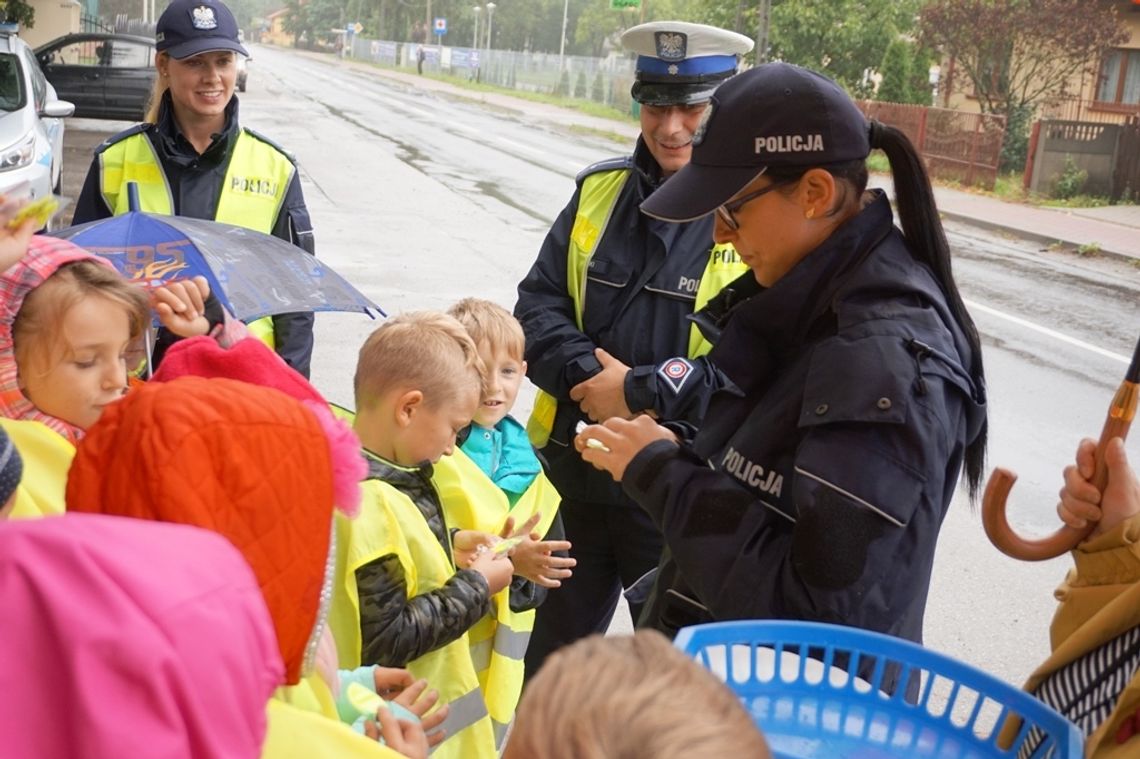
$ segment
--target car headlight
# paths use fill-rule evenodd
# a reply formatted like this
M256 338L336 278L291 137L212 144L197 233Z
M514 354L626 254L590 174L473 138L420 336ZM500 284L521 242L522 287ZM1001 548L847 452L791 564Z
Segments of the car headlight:
M30 164L34 157L36 136L33 130L18 142L0 151L0 171L6 171L21 168Z

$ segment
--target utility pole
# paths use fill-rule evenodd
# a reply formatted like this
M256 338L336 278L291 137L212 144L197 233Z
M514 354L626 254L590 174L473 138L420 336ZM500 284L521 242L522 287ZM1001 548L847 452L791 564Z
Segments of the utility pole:
M756 58L757 64L766 62L768 58L769 34L769 24L771 4L771 0L760 0L758 7L758 28L756 40Z
M562 22L559 61L559 72L563 71L564 59L564 55L568 17L568 8L569 0L564 0L564 10Z
M425 33L424 44L430 43L430 36L434 34L434 23L432 13L432 0L427 0L426 5L426 10Z

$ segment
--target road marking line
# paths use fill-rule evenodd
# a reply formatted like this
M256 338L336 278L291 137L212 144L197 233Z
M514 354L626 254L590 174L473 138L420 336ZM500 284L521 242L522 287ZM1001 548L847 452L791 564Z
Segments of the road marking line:
M1127 365L1131 363L1131 358L1107 350L1015 316L967 299L962 300L969 309L981 311L1047 336L1121 363Z

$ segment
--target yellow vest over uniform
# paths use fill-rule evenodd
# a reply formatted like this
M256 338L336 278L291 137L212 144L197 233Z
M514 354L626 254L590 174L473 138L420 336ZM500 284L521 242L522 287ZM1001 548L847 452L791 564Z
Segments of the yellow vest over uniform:
M221 188L214 220L270 234L280 213L286 193L296 171L294 163L277 148L242 128L235 143ZM138 186L139 211L173 216L174 208L172 192L154 148L145 132L134 132L99 152L100 186L103 200L115 216L128 212L128 184L133 182ZM251 333L273 348L275 343L271 317L264 317L249 324Z
M0 425L12 440L23 461L23 476L16 492L15 506L10 516L14 519L19 519L61 515L65 512L65 491L68 472L75 454L75 447L64 437L39 421L0 418Z
M589 263L603 236L621 192L632 172L629 168L592 173L582 181L577 212L570 235L567 256L567 288L574 305L577 328L582 331ZM729 243L712 247L696 293L694 313L702 309L725 286L746 272L748 268ZM548 442L557 411L557 399L540 389L536 396L533 410L526 426L529 438L535 447L542 448ZM690 328L687 357L692 359L707 354L712 347L694 323Z
M513 517L518 527L536 513L541 513L541 519L533 530L544 536L549 531L560 503L560 495L542 472L512 508L507 497L461 449L456 448L452 455L443 457L434 467L433 481L439 494L447 523L452 527L499 534L508 517ZM495 731L496 745L500 747L519 701L525 674L524 657L534 625L535 609L514 613L509 606L509 586L492 597L492 613L482 618L468 633L472 659Z
M359 515L352 521L337 514L337 572L329 621L338 649L341 668L359 667L362 648L360 608L355 576L358 569L384 556L395 555L402 566L408 598L440 589L456 573L452 562L412 500L395 488L380 480L370 479L362 483L362 501ZM451 711L442 726L448 736L432 753L433 759L494 759L497 755L492 727L471 659L467 633L455 641L407 663L407 668L415 678L424 678L440 695L440 704L448 703Z

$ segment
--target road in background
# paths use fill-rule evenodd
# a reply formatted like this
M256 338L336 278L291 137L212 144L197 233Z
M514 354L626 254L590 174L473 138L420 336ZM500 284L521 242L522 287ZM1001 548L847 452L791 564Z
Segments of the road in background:
M566 125L528 120L523 114L430 93L365 72L254 45L248 92L241 97L241 122L267 135L297 155L316 231L318 254L389 312L445 308L463 296L476 295L513 307L516 285L533 262L549 224L572 195L574 174L587 165L630 148ZM1140 270L1127 264L1042 251L1037 246L959 225L949 226L956 273L983 338L990 394L990 460L1021 474L1010 503L1015 525L1037 534L1056 528L1055 506L1061 467L1070 462L1079 436L1098 436L1106 408L1140 332ZM986 541L976 512L959 496L947 517L936 559L926 626L927 644L1018 682L1048 650L1047 630L1054 603L1051 592L1069 566L1067 558L1037 565L1018 564L998 554ZM313 380L332 401L352 405L351 383L357 348L375 324L358 315L320 314ZM120 124L68 120L64 193L75 196L90 160L90 149ZM521 397L516 414L524 418L534 395L532 390ZM1140 464L1140 448L1134 439L1128 451ZM615 630L629 629L628 617L615 621Z

